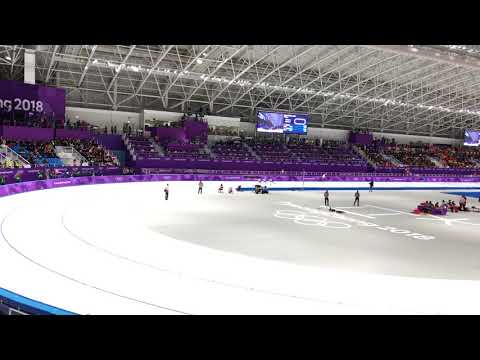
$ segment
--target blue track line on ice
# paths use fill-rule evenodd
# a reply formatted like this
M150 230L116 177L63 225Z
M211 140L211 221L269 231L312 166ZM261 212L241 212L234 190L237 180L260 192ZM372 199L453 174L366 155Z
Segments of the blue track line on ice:
M480 192L447 192L446 194L452 195L456 195L461 196L463 195L467 197L475 198L480 199Z
M328 189L330 191L334 190L337 191L369 190L369 187L267 187L269 191L307 191L324 190ZM447 190L480 190L480 187L374 187L373 190L434 190L438 190L442 191ZM240 191L254 191L254 187L249 187L247 188L241 188Z

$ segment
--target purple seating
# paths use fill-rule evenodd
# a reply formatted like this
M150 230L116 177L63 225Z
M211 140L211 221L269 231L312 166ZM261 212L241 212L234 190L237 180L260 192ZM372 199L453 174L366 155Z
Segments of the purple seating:
M127 141L132 151L134 156L139 160L154 158L159 158L160 155L148 138L141 136L129 136Z

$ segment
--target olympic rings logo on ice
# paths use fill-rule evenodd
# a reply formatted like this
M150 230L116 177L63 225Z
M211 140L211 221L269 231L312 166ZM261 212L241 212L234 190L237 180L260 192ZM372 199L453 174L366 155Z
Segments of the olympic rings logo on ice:
M278 202L279 205L292 207L297 210L276 210L275 217L294 220L293 221L298 224L305 225L320 226L328 228L341 229L345 229L350 228L353 224L362 228L366 227L383 231L389 231L395 234L400 234L406 237L421 240L431 240L435 239L435 236L425 235L407 230L400 229L390 226L384 226L345 216L345 215L335 213L331 214L325 211L321 211L314 209L302 206L289 202ZM342 220L351 224L347 224L342 222L330 221L326 218L330 218ZM325 216L323 217L317 215L319 215Z
M331 221L325 218L318 216L309 214L301 211L295 210L276 210L274 216L278 218L285 219L293 220L293 222L300 225L313 226L318 226L326 228L337 229L347 229L351 227L351 225L335 221Z

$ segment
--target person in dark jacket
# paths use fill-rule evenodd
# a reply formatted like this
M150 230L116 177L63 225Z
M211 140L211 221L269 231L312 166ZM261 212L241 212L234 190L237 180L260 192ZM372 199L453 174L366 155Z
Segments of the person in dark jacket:
M360 196L358 189L355 193L355 198L353 206L359 206L359 202Z
M324 198L325 206L329 206L329 195L328 188L324 193Z
M164 189L165 196L165 200L168 200L169 194L169 185L168 183Z

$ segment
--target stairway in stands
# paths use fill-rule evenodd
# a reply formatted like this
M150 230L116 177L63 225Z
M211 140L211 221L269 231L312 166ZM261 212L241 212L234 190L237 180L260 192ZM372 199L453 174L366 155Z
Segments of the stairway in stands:
M55 152L57 156L65 166L73 166L75 165L79 166L83 164L87 164L87 160L72 146L55 146Z
M21 167L26 168L31 168L31 164L23 157L15 151L6 145L1 144L0 147L0 163L3 167L8 168L13 167L15 163Z
M435 165L437 167L442 168L446 168L446 167L440 160L440 159L430 156L428 156L428 159L432 161Z
M162 147L151 137L149 139L154 148L159 154L160 156L164 157L165 155L165 153Z
M253 157L255 157L255 159L260 161L261 159L261 157L246 143L244 143L244 145L248 150Z
M380 154L385 160L389 161L393 164L399 167L401 167L405 165L399 161L399 160L392 156L387 155L381 152L380 151Z
M361 148L356 145L352 145L352 147L353 151L366 161L367 161L368 164L374 168L378 167L377 166L367 155Z

